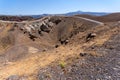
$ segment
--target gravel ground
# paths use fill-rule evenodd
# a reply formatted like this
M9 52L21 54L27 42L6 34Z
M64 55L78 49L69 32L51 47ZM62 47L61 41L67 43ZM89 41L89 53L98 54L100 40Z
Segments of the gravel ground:
M64 68L62 68L58 65L50 66L46 68L40 70L38 75L37 78L39 80L120 80L120 34L118 34L114 36L102 46L97 48L96 50L101 54L105 54L103 56L97 57L89 55L88 55L83 59L77 59L72 62L72 64L68 65Z

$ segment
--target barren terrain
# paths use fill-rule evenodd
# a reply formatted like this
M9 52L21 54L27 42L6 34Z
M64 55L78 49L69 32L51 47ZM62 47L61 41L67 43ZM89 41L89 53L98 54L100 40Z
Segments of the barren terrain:
M0 80L120 80L120 24L119 19L111 19L111 16L109 15L104 16L104 20L102 15L101 19L100 17L92 16L95 18L86 17L82 16L78 15L80 16L68 16L70 17L62 16L47 16L37 20L25 21L17 22L19 21L5 21L1 20L0 23ZM89 15L84 15L87 16Z

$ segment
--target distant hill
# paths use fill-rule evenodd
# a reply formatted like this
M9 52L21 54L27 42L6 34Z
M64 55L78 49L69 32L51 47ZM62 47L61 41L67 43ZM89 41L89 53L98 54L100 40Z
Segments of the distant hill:
M70 16L82 14L92 15L97 16L101 16L109 14L110 13L100 12L87 12L79 11L75 11L77 12L72 12L61 14L47 14L35 15L30 15L34 18L40 18L45 16L54 15L61 15Z
M39 15L29 15L36 19L39 18L41 18L45 16L49 16L51 14L43 14Z
M77 11L75 12L71 12L64 14L67 16L69 16L81 14L86 14L90 15L101 16L109 14L110 13L100 12L87 12Z
M57 16L61 15L66 16L72 16L76 15L82 17L88 18L99 21L104 22L105 22L120 21L120 13L112 13L98 12L90 12L76 11L77 12L72 12L61 14L47 14L33 15L29 15L15 16L8 16L10 15L6 16L8 15L4 16L0 15L0 20L15 21L21 21L28 20L39 19L46 16L51 16L49 15L54 16L56 15Z

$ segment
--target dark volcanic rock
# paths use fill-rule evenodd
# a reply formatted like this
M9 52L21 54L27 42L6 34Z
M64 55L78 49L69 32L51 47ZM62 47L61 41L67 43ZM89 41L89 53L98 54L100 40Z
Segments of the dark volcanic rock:
M96 38L96 33L89 33L86 38L86 41L90 41L89 40L94 38L95 36Z
M80 53L80 56L83 57L87 55L87 53Z
M13 75L11 76L6 79L7 80L20 80L20 77L17 75Z
M43 25L40 27L41 31L43 31L49 33L50 31L50 30L47 25Z

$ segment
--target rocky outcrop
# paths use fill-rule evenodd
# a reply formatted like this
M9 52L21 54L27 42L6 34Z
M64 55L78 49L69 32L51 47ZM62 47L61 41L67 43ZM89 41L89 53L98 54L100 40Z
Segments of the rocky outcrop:
M51 30L54 25L55 27L55 23L50 20L50 17L45 17L45 18L32 22L28 23L24 22L25 23L18 23L17 25L19 29L25 33L29 34L30 38L34 38L33 37L33 36L36 37L40 37L38 36L42 34L42 32L44 32L49 33ZM32 37L30 36L32 35Z

